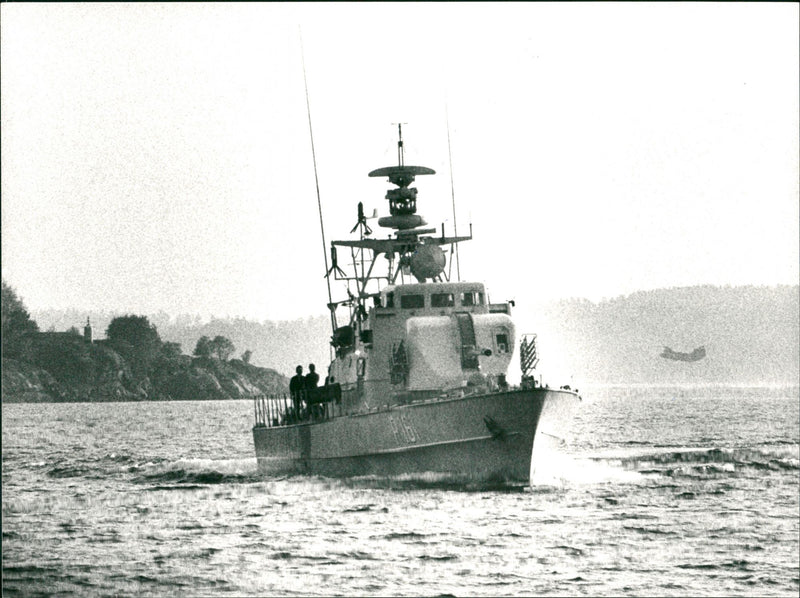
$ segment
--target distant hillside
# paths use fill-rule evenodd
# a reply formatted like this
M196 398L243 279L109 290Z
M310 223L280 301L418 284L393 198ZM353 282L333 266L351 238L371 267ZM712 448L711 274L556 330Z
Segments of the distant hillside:
M241 318L227 319L214 319L205 323L196 322L187 326L181 319L159 321L151 319L156 325L162 337L166 340L180 343L187 354L192 352L198 339L202 336L214 337L220 335L229 338L236 347L236 354L240 355L246 350L252 351L251 363L271 368L287 376L293 376L296 365L303 365L305 371L309 363L315 363L321 372L326 371L330 360L329 343L331 335L330 318L323 316L317 316L292 321L264 322L253 322Z
M800 311L798 286L754 287L697 286L640 292L596 303L578 299L564 300L535 307L520 300L514 312L518 332L538 332L541 359L540 368L549 380L579 383L654 383L797 384L800 373ZM170 317L163 313L149 316L164 341L180 342L185 353L191 353L199 337L222 335L234 341L237 355L248 349L253 352L252 362L291 376L296 365L314 362L323 372L329 360L330 321L324 316L281 322L254 322L239 318L215 319L205 323L197 316ZM54 312L33 312L41 330L52 326L60 330L83 323L89 314L99 336L116 313ZM695 363L670 361L659 357L665 345L676 351L689 352L704 344L708 357Z
M575 380L594 383L669 383L798 384L800 376L800 317L799 290L797 286L759 287L729 287L698 286L641 292L597 303L581 300L567 300L548 305L538 317L543 367L551 350L558 368L575 376ZM680 352L690 352L695 348L705 345L707 357L693 363L667 360L659 356L665 346Z

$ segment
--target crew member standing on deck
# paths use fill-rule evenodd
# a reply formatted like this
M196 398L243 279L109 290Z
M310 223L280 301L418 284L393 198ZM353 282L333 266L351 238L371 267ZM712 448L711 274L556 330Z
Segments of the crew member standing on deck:
M290 379L290 393L293 403L296 417L299 419L301 411L301 402L305 387L305 380L303 374L303 368L299 364L296 368L296 375Z
M317 388L319 380L319 374L315 370L315 364L309 364L309 373L305 377L305 386L306 390L309 390Z
M317 394L313 391L317 388L319 380L319 374L315 372L315 364L309 364L309 372L305 377L305 393L307 406L309 413L316 417L321 414L321 406L318 404L314 404L313 406L309 403L309 399L315 398Z

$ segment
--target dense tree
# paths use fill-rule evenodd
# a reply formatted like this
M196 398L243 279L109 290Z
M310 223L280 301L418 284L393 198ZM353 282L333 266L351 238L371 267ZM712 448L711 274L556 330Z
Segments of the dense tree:
M182 355L181 345L180 343L172 342L163 343L161 351L163 356L170 357L176 357Z
M80 335L52 335L38 339L26 353L25 360L47 370L57 381L68 384L86 384L94 380L99 364L93 356L91 345L84 342Z
M218 335L211 341L212 347L212 352L216 354L221 361L227 361L231 354L234 352L235 348L234 344L226 337Z
M106 330L106 335L110 345L129 360L133 374L139 377L146 376L149 368L154 359L158 356L161 350L161 341L155 326L151 324L146 316L125 315L113 319Z
M222 361L227 361L230 356L235 350L234 344L226 337L218 335L213 340L204 335L198 339L193 355L200 357L210 357L215 356Z
M25 334L38 331L38 326L31 318L20 299L16 295L15 291L3 280L0 302L2 349L2 356L9 356L16 355L20 348L20 340Z
M195 347L193 354L199 357L211 357L213 346L212 348L211 340L206 336L201 336L198 340Z
M138 348L143 348L160 347L161 341L155 326L151 324L146 316L127 315L114 318L109 325L106 331L106 336L110 342L125 341Z

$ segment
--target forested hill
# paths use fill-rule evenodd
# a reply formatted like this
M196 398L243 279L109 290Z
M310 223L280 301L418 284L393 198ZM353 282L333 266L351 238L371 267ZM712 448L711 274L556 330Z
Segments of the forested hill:
M525 299L525 289L520 289L514 314L518 333L538 332L541 359L540 370L555 383L562 380L576 384L599 383L650 383L797 384L800 370L800 311L798 286L754 287L697 286L640 292L596 303L579 299L565 300L538 306ZM329 320L323 315L293 321L255 322L237 318L202 320L195 315L172 318L162 313L148 316L165 341L180 343L186 353L192 352L199 337L222 335L232 340L238 354L250 349L253 363L291 376L296 365L314 363L324 372L328 362ZM99 334L115 314L42 311L32 313L42 330L62 330L85 321L89 314ZM694 363L672 361L659 357L665 346L680 352L691 352L695 347L706 346L707 357ZM516 358L511 368L518 368Z
M308 363L315 363L321 371L325 371L329 362L330 319L324 315L288 321L268 321L260 322L238 318L223 318L215 317L204 319L196 315L180 315L173 317L163 312L147 315L149 322L156 327L162 340L180 344L184 353L192 354L199 339L204 336L211 338L222 336L231 340L235 348L232 355L239 357L246 351L251 351L250 364L273 369L288 377L293 376L296 365L302 365L307 370ZM119 312L88 312L72 309L68 310L47 310L33 311L32 315L42 330L64 331L72 326L82 327L89 315L97 337L102 337L108 325Z
M126 315L113 317L105 330L105 338L96 339L88 322L82 334L74 324L65 330L41 330L13 289L3 279L0 306L2 329L2 402L94 401L234 399L287 390L288 379L271 369L258 367L250 363L250 353L245 352L241 359L231 358L234 347L230 340L221 336L213 338L203 337L196 344L193 356L183 354L180 344L163 340L146 316Z
M575 379L593 383L651 383L798 384L800 375L800 311L798 286L757 287L751 286L729 287L698 286L640 292L597 303L581 300L567 300L547 305L539 314L526 313L523 306L517 312L518 320L529 316L539 332L543 368L549 360L560 372L574 375ZM689 352L701 346L706 347L706 357L696 362L675 361L659 357L665 346L679 352Z

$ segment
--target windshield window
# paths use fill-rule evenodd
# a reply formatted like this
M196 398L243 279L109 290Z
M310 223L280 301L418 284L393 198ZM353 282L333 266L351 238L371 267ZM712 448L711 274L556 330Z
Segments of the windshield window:
M483 293L475 291L469 291L461 294L461 305L466 306L483 305Z
M424 295L412 295L402 295L400 299L401 307L405 309L422 308L424 307Z
M431 307L451 307L455 305L454 295L451 293L439 293L431 295Z

